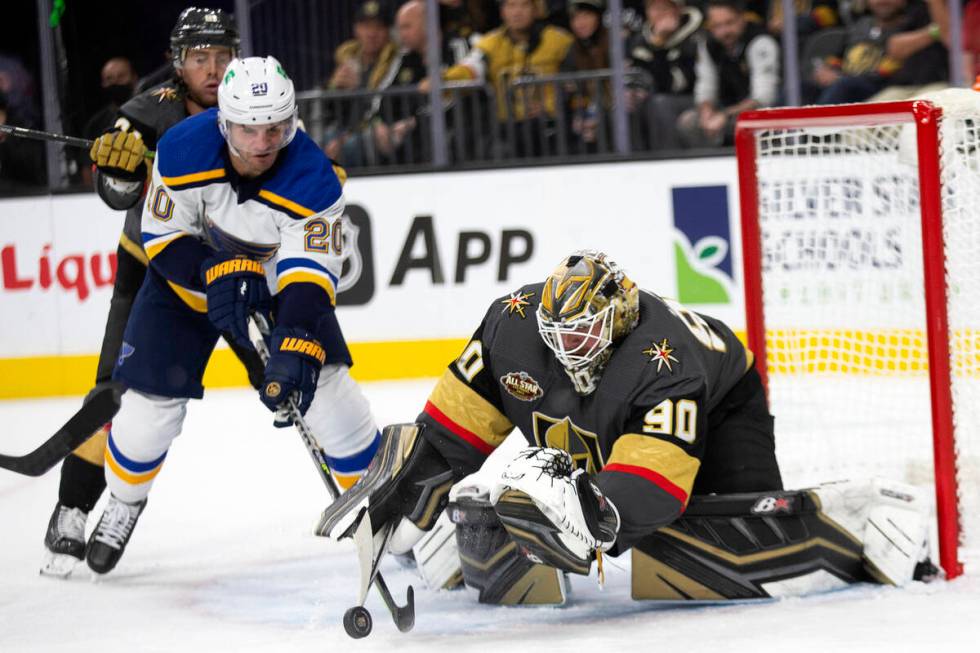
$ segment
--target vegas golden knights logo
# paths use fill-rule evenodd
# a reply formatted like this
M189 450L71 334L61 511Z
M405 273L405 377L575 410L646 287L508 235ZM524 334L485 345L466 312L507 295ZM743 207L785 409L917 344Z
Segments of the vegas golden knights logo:
M596 473L604 467L604 462L596 434L577 427L568 417L560 418L555 418L533 411L532 422L535 440L538 446L556 448L569 452L577 468L585 469L590 474Z

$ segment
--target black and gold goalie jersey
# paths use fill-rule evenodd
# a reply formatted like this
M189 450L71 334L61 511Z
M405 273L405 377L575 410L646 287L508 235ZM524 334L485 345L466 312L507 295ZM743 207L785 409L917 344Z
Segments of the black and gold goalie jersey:
M751 366L751 356L728 327L719 320L690 311L678 303L641 291L639 325L618 344L595 391L585 396L577 394L565 372L538 334L535 312L543 285L529 285L495 302L459 358L449 366L432 393L419 420L426 424L425 434L453 466L458 478L477 469L516 426L532 446L555 447L569 451L578 466L595 475L597 484L619 509L622 524L614 554L626 550L639 538L676 519L684 510L710 438L711 412Z

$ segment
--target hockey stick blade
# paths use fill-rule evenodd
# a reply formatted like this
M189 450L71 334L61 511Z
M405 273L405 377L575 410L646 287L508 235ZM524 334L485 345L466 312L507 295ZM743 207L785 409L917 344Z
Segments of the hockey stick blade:
M374 583L377 588L397 627L400 632L409 632L414 626L415 621L414 590L411 585L408 586L406 594L406 606L400 606L396 604L381 574L380 573L375 576Z
M16 473L35 477L43 475L89 438L106 423L110 422L120 408L120 394L116 388L108 387L99 391L74 414L58 431L39 447L29 453L22 456L0 455L0 467Z

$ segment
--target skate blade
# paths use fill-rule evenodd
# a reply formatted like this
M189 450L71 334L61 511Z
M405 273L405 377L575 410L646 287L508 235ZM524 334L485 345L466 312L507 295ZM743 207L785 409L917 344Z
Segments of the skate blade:
M68 578L81 560L70 555L66 554L60 554L49 551L46 551L39 572L43 576L62 578Z

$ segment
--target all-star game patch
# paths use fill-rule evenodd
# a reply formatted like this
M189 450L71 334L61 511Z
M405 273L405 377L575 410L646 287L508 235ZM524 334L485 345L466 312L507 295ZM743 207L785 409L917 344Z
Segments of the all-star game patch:
M502 311L510 315L517 313L522 319L526 317L526 307L530 306L529 299L535 294L532 292L526 293L512 292L508 298L500 301L504 306Z
M532 377L524 371L518 372L511 372L505 375L500 378L500 383L508 393L519 400L529 402L538 399L543 395L543 391L538 382Z
M665 365L668 372L673 372L672 364L679 361L671 354L676 350L669 346L668 340L665 338L658 344L655 340L650 348L643 350L644 355L650 356L650 362L657 362L657 371L660 372Z

